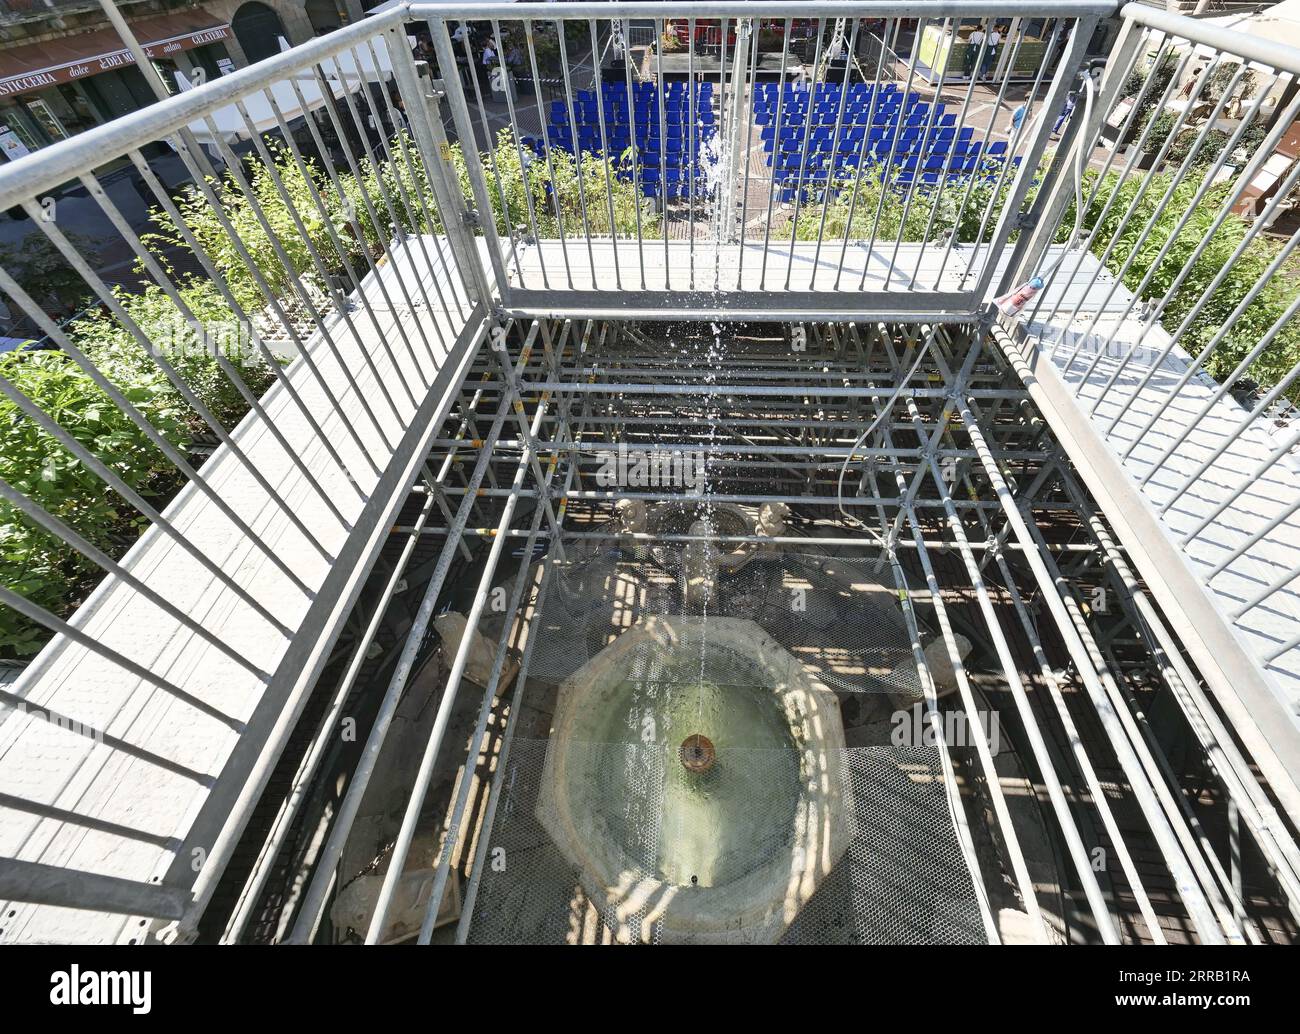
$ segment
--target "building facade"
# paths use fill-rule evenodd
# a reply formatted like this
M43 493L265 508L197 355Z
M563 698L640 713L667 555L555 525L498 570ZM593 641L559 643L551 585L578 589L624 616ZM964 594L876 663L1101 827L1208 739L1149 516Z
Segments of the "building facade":
M152 103L154 95L129 50L105 18L97 0L0 0L0 155L10 160ZM281 38L293 45L363 17L365 9L373 5L362 0L207 0L201 3L177 3L172 0L116 0L136 36L170 88L176 91L178 75L196 82L224 74L279 52Z

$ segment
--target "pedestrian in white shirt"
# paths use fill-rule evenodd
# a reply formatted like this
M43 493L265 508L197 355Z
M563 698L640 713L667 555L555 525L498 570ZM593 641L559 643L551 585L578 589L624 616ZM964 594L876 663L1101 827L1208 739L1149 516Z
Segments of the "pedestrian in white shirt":
M989 75L996 58L996 49L1000 44L1002 40L1002 34L996 26L988 33L988 42L985 54L985 58L982 69L982 74L985 78Z
M965 69L968 77L974 78L976 66L980 56L980 49L986 38L986 34L981 26L975 29L969 36L967 40L968 45L965 57Z

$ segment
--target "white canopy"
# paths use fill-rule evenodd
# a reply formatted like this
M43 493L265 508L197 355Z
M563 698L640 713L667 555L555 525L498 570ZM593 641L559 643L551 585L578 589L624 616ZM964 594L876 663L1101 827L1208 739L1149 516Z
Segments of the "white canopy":
M363 79L369 81L386 81L393 77L393 67L384 36L378 36L370 40L370 47L360 44L321 63L321 67L327 77L333 79L340 75L345 80L351 82ZM278 39L280 51L290 50L292 45L281 35ZM408 42L413 47L415 43L414 37L407 36ZM312 73L303 73L310 79Z
M194 121L187 126L202 146L210 147L215 144L214 136L230 144L247 137L249 123L258 134L277 129L279 124L271 103L261 90L244 99L243 104L248 116L248 124L234 104L214 110L210 117L216 128L215 135L204 119ZM286 124L325 104L324 95L314 81L299 80L296 91L293 83L282 81L274 83L269 90ZM335 99L344 97L344 87L336 80L330 83ZM352 80L346 85L349 92L356 90L360 81ZM302 97L304 104L299 101L298 92Z
M1202 23L1211 24L1278 43L1300 48L1300 0L1284 0L1272 7L1259 10L1231 13L1197 19Z

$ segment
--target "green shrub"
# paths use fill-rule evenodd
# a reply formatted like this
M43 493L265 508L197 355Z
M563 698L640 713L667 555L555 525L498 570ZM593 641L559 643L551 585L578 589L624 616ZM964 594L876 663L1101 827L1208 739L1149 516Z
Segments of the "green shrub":
M145 498L162 502L178 488L180 477L163 455L73 361L57 351L14 352L0 357L0 373L64 428L76 440ZM6 398L0 398L0 476L110 555L121 556L148 522L102 483L99 478ZM81 603L100 576L98 567L35 525L8 504L0 500L0 583L59 615L68 615ZM157 377L141 376L119 385L124 394L169 441L181 446L189 435L184 411ZM19 657L38 651L49 633L9 608L0 608L0 653Z
M114 294L147 339L155 344L198 399L228 429L233 427L249 408L245 400L217 363L212 350L221 347L254 396L260 396L273 380L272 372L248 340L246 330L234 324L234 315L213 283L205 278L195 277L179 283L177 292L207 333L205 340L159 286L151 284L135 295L120 288ZM116 386L148 385L170 407L185 414L187 426L195 433L205 432L206 426L159 369L157 363L120 321L104 310L97 310L69 324L66 331L72 343L82 350ZM229 346L236 343L244 350L242 354Z
M1143 301L1158 301L1169 294L1180 274L1187 272L1164 308L1159 321L1168 331L1175 331L1191 314L1201 296L1218 275L1226 269L1222 281L1189 324L1181 343L1190 354L1199 355L1224 326L1227 333L1204 365L1210 376L1225 379L1279 318L1293 300L1300 262L1287 261L1235 320L1230 316L1246 295L1261 279L1282 245L1257 234L1238 259L1230 265L1229 260L1246 235L1249 224L1231 214L1213 234L1212 226L1231 188L1230 180L1215 185L1192 207L1201 180L1188 176L1175 191L1139 249L1137 240L1167 192L1173 176L1166 172L1154 175L1130 218L1124 219L1142 184L1136 176L1120 185L1118 174L1111 172L1085 216L1084 225L1091 231L1090 248L1099 257L1115 242L1105 263L1110 272L1123 275L1123 284L1136 292L1149 272L1152 279L1140 293ZM1247 373L1263 386L1275 385L1300 359L1300 328L1289 320ZM1187 213L1187 222L1157 267L1155 259ZM1071 205L1057 241L1065 239L1075 219ZM1117 195L1104 220L1100 216L1111 195ZM1203 241L1209 241L1194 263L1191 258ZM1089 190L1096 176L1089 173Z
M935 187L918 186L911 191L911 204L906 201L907 191L898 181L896 173L883 183L878 176L879 165L865 166L857 183L857 201L853 202L854 182L852 176L829 187L824 239L845 237L868 239L874 230L878 240L935 241L944 240L955 228L957 242L971 243L990 240L1015 178L1009 172L998 185L998 163L989 162L972 187L969 179L941 183ZM800 205L793 235L795 240L816 241L821 231L823 201L816 199ZM1033 200L1032 187L1026 202ZM854 213L849 226L849 209Z

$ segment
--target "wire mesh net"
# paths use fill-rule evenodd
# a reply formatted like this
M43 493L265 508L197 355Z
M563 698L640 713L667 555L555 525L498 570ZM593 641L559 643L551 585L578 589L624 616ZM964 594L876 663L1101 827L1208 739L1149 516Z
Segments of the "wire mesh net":
M620 814L621 822L607 824L606 835L618 838L623 870L615 884L603 887L559 846L539 814L546 774L547 740L516 740L509 754L500 803L468 936L470 943L648 943L747 939L740 929L746 921L765 924L761 938L781 943L902 944L985 943L984 931L971 882L951 823L937 748L860 747L836 750L832 766L837 771L847 848L813 886L787 878L782 882L774 923L752 909L754 888L792 866L776 821L752 829L754 814L768 814L762 802L740 798L729 802L735 829L745 831L745 866L721 872L717 886L738 888L726 898L737 912L726 929L710 925L711 902L699 917L690 916L693 900L705 901L709 889L682 872L667 878L665 859L699 858L702 846L723 837L711 821L663 807L674 757L636 743L600 744L600 764L636 774L636 780L602 788L607 815ZM753 776L766 772L777 782L792 760L769 753L750 760Z

